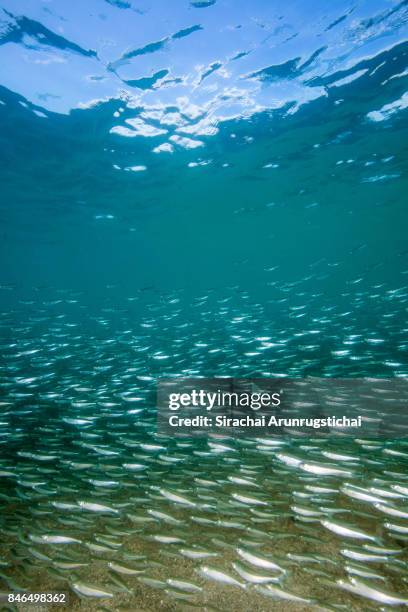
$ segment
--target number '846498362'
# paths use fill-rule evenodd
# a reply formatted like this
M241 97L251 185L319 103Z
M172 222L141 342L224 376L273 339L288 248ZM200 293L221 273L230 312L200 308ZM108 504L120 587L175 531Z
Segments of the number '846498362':
M7 601L10 603L67 603L66 593L22 593L19 592L15 593L7 593Z

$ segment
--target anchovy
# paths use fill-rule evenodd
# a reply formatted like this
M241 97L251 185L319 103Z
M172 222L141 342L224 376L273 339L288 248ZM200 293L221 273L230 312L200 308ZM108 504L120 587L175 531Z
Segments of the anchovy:
M359 539L376 541L376 538L362 531L352 527L350 527L344 523L335 522L330 520L325 519L320 521L322 525L334 533L343 537Z
M194 584L189 582L172 579L168 579L167 582L173 588L192 593L197 593L202 591L203 589L197 585Z
M80 540L66 536L56 535L45 535L39 536L33 535L29 535L29 538L33 541L37 543L46 544L73 544L75 543L80 544L81 542Z
M304 598L279 588L269 585L265 586L259 586L255 587L258 592L262 594L276 599L280 599L292 601L302 603L312 603L311 599Z
M239 548L237 548L237 553L238 551L239 556L252 565L265 569L270 569L279 571L283 572L286 571L274 562L261 556L255 555L249 552Z
M232 566L239 575L246 581L255 584L262 584L278 582L281 580L281 576L269 576L257 574L254 574L246 570L241 564L237 563L232 563Z
M392 531L394 531L403 534L408 534L408 525L402 525L386 522L385 521L384 526L384 527Z
M196 504L190 500L180 495L176 494L164 489L160 489L160 494L171 501L183 505L194 507L196 506Z
M377 509L386 514L400 518L403 518L407 519L408 517L408 512L403 511L391 506L387 506L383 504L375 503L374 505L376 509Z
M94 598L113 598L113 593L108 592L98 588L80 582L76 582L72 583L71 587L74 591L76 593L80 596Z
M84 510L86 510L92 512L100 513L119 514L118 510L105 505L94 503L81 501L77 504Z
M343 549L339 551L342 555L353 560L365 562L378 562L387 561L387 557L382 555L366 553L347 549Z
M242 503L250 505L259 505L266 506L267 504L266 502L258 499L236 493L233 493L232 496L233 498Z
M175 525L179 525L183 522L167 514L156 510L150 509L146 511L152 516L167 523Z
M353 475L353 472L339 468L324 465L320 464L315 464L304 462L302 462L299 467L305 471L314 474L322 476L331 476L329 475L338 476L342 476L349 477Z
M368 585L355 578L351 578L349 583L342 580L337 580L337 584L343 589L348 591L354 594L359 595L386 605L408 605L408 599L400 597L399 595L378 589Z
M231 576L225 573L224 572L208 566L203 566L197 571L202 577L226 584L239 587L245 589L247 586L241 583Z
M180 538L172 536L158 535L154 535L153 534L152 539L158 542L165 544L171 544L180 543L184 542L184 540Z
M114 562L110 562L109 561L108 566L111 570L120 574L129 575L138 575L144 572L146 570L142 569L138 569L130 568Z
M199 559L203 559L211 557L216 557L217 553L201 550L180 548L179 550L182 555L186 557L194 560Z

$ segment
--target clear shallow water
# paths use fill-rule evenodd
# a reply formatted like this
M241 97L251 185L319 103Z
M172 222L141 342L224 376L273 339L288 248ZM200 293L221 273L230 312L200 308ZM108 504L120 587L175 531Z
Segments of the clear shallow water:
M203 609L313 609L378 609L396 602L380 592L391 591L406 600L407 452L405 441L343 441L291 440L280 449L259 440L172 440L155 434L154 394L156 378L167 376L262 376L399 377L407 375L406 336L407 281L405 144L406 140L406 7L404 2L316 3L230 3L219 1L203 3L86 2L86 8L63 2L2 3L0 45L2 67L0 96L2 201L0 210L2 227L2 337L0 446L1 518L1 589L74 590L70 607L98 608L95 597L84 597L84 584L108 593L101 605L114 609L181 609L190 605ZM203 566L221 571L247 588L216 581ZM279 580L255 589L254 576ZM360 534L334 533L345 526ZM62 544L55 536L80 540Z

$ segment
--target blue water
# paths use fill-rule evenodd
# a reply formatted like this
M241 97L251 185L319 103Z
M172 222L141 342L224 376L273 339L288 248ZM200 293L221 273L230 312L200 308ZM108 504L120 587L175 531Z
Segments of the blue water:
M101 0L0 1L1 298L0 531L5 544L0 551L1 593L22 589L70 593L67 609L102 609L83 585L104 591L102 606L109 609L177 610L187 608L237 610L381 609L397 602L377 591L393 592L400 605L407 596L407 449L404 440L345 440L334 452L328 441L286 441L283 449L255 439L179 441L156 434L154 400L157 379L168 376L339 377L406 378L408 281L406 191L408 3L388 0L322 2ZM259 587L241 572L268 573L239 555L239 548L273 559L285 570L278 583ZM336 518L376 538L338 535L321 523ZM206 564L244 584L246 589L207 576ZM321 475L298 466L309 462L342 471ZM64 544L43 539L58 535L80 541ZM207 551L209 558L193 559L184 550ZM200 591L174 584L174 580L192 582ZM133 575L108 565L131 566ZM85 507L83 503L104 505L108 510ZM194 505L165 496L169 491ZM237 492L252 501L236 501Z

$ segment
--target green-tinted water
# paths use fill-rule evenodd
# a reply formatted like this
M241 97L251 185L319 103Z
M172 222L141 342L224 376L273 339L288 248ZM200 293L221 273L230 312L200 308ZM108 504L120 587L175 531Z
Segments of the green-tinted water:
M407 378L406 111L406 2L303 3L216 1L164 3L90 0L81 6L63 1L47 2L2 2L0 44L3 66L0 93L2 204L0 470L0 593L69 592L65 609L183 610L192 607L205 610L376 610L407 603L408 449L406 440L289 438L171 438L156 433L155 394L157 379L171 376Z

